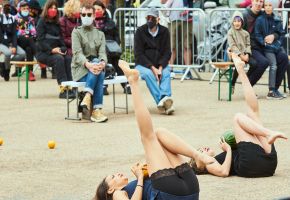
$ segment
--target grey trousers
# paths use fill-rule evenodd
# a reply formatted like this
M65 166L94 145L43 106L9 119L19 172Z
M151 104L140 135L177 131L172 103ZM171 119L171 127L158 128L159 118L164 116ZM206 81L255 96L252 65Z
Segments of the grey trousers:
M19 46L17 46L16 54L11 58L11 54L12 56L10 49L6 45L2 44L0 44L0 52L2 52L5 56L5 62L4 60L5 65L5 69L8 70L11 68L10 61L10 60L17 61L21 61L25 60L26 56L26 54L24 50Z
M276 81L277 65L277 61L275 53L266 52L264 53L266 58L268 59L269 63L269 90L274 90L276 85Z

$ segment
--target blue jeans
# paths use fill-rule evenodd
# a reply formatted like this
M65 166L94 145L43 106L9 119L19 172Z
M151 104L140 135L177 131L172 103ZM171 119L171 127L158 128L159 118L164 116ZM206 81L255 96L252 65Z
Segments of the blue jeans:
M94 109L98 108L102 108L103 104L103 86L105 75L104 71L97 75L94 74L89 71L86 75L79 80L77 81L80 82L86 82L85 91L91 93L93 97L93 107Z
M140 73L140 75L143 80L145 80L147 86L157 105L161 99L162 98L165 96L171 96L171 84L170 71L170 67L168 66L164 67L162 71L162 77L159 85L151 69L145 67L140 65L138 65L134 68L137 69Z

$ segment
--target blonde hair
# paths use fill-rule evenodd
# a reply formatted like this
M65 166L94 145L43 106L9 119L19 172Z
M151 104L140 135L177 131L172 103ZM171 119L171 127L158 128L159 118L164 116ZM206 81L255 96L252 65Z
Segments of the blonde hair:
M69 17L73 16L74 13L79 12L80 12L80 0L71 0L67 1L64 5L64 15L68 16Z

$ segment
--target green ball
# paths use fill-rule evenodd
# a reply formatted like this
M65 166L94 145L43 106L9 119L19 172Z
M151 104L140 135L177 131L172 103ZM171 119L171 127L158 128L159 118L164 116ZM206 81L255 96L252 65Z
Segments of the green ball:
M222 136L223 137L224 137L226 143L228 143L231 147L232 149L236 149L237 147L236 139L235 138L234 131L232 130L228 130L224 132Z

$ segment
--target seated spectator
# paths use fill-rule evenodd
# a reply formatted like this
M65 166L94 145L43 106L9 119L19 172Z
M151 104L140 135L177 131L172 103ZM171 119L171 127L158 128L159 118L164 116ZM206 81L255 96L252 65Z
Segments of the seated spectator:
M116 25L113 20L111 20L106 11L106 7L105 6L101 1L97 0L93 3L93 5L96 11L95 14L95 25L98 30L102 31L105 35L106 40L111 40L116 41L120 46L120 40L117 26ZM119 68L118 64L118 60L119 60L121 55L114 55L107 52L108 62L113 65L114 68L117 73L117 75L124 75L123 71ZM121 83L125 93L131 94L131 91L129 85L125 83ZM104 89L104 95L108 95L107 86L105 86Z
M255 24L255 34L257 42L263 47L264 55L268 59L270 68L269 75L269 91L266 99L282 99L287 96L281 94L278 89L280 86L284 77L286 70L288 66L288 57L283 48L282 47L284 32L281 19L273 13L273 5L272 0L265 0L264 5L265 13L258 17Z
M81 105L83 108L83 114L82 118L89 119L94 122L104 122L108 120L107 116L104 115L102 111L103 103L103 86L105 75L104 69L107 61L106 50L106 43L104 33L95 28L93 23L95 18L95 11L94 7L90 4L84 4L81 9L81 17L82 25L74 29L72 33L72 51L73 55L72 60L72 72L74 81L86 82L85 91L86 93L84 98L81 103ZM91 108L92 105L93 111Z
M62 36L64 40L67 50L67 55L68 55L72 56L71 41L71 34L74 28L80 25L79 21L80 15L80 1L78 0L70 0L66 2L64 6L64 16L60 18L60 24Z
M171 87L170 68L168 64L170 59L171 54L170 47L170 37L169 30L165 27L159 24L159 14L156 8L153 7L148 10L146 19L147 23L137 29L134 40L134 46L135 60L136 68L140 73L141 78L145 80L148 88L156 103L159 110L169 115L174 112L173 101L171 94Z
M233 15L231 22L232 27L231 28L228 32L228 39L229 49L228 49L230 57L231 57L231 53L234 53L238 55L241 59L243 61L246 63L250 63L251 68L252 66L255 61L251 56L251 52L250 37L249 33L245 30L242 29L243 24L244 22L242 14L238 11L236 11ZM238 75L238 74L236 67L233 73L232 84L232 94L234 93L235 85ZM249 72L251 71L250 69Z
M58 5L56 0L48 0L45 5L40 19L39 19L37 27L37 52L36 57L38 61L42 63L52 67L56 70L57 82L60 88L59 98L66 98L66 92L67 88L61 86L61 82L66 81L72 81L71 68L71 56L67 55L67 49L65 45L64 41L61 35L61 31L59 23ZM69 98L75 98L75 93L71 90L69 90Z
M5 4L4 6L3 13L0 17L0 52L2 52L5 56L5 61L4 65L1 65L3 69L1 71L2 76L4 77L5 81L9 81L9 77L11 65L10 64L10 60L17 61L21 61L25 59L25 51L19 46L17 46L17 42L16 25L15 17L10 14L11 8L10 4ZM11 55L13 55L13 57L11 60Z
M27 2L22 0L19 4L19 13L15 16L16 22L16 27L18 39L17 40L19 46L25 50L26 54L26 60L28 61L32 61L34 60L34 56L36 53L35 39L36 37L36 30L34 20L33 18L29 16L29 7ZM29 81L35 81L35 77L33 73L33 66L32 64L29 68ZM17 76L17 70L15 70L15 73L11 76Z

